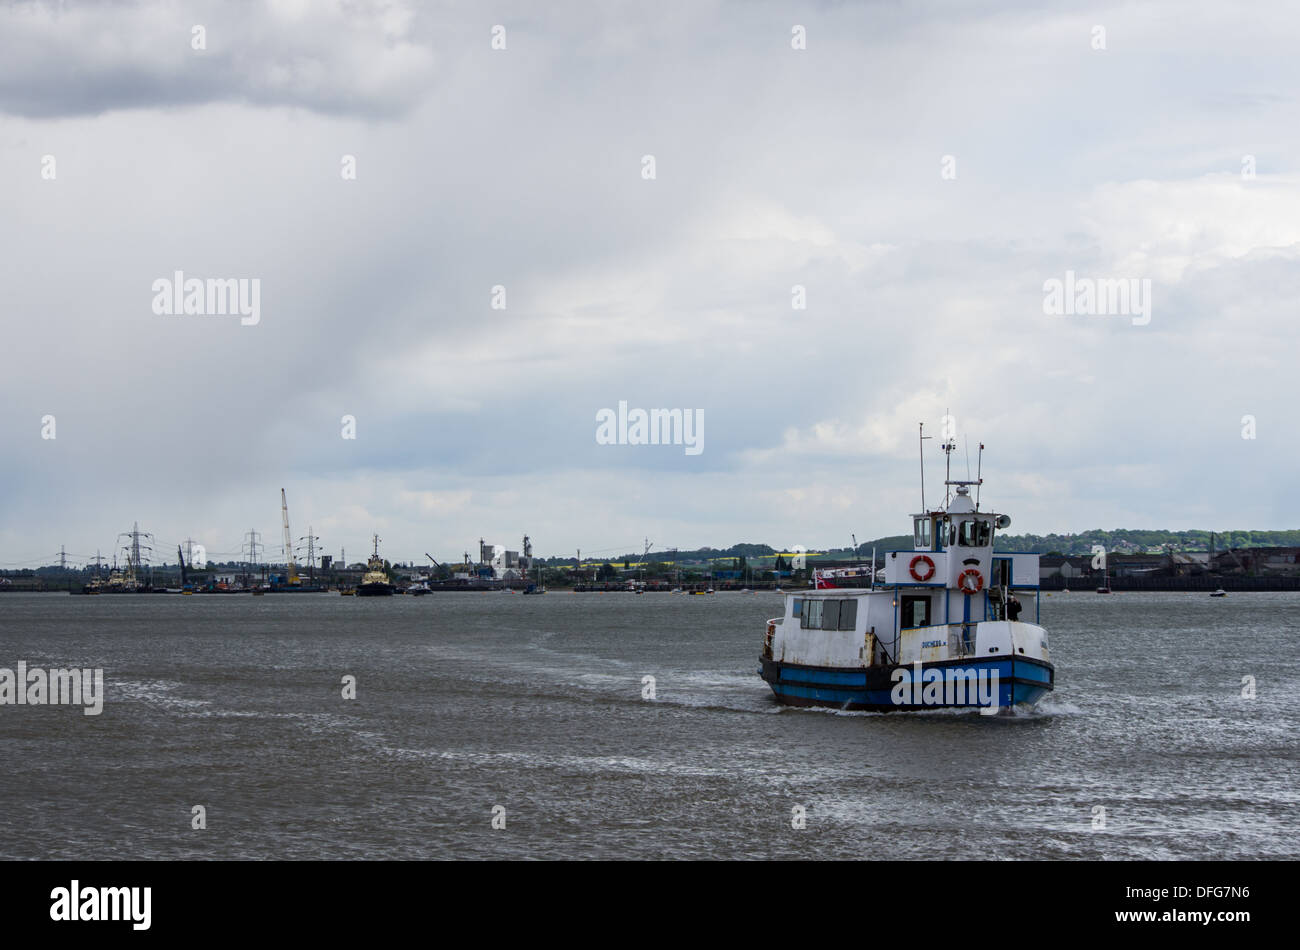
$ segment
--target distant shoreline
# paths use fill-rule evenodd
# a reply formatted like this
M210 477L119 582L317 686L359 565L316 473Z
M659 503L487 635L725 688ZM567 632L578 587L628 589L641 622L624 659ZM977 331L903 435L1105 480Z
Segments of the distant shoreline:
M1137 592L1164 592L1209 593L1219 589L1229 592L1277 592L1300 591L1300 577L1277 576L1273 577L1203 576L1151 578L1113 576L1108 580L1112 593ZM1066 579L1057 576L1043 579L1039 589L1044 593L1095 593L1101 581L1098 577L1078 577ZM784 584L779 588L771 582L756 581L746 586L738 583L713 583L713 591L720 592L794 593L814 589L808 586ZM498 593L508 589L520 593L526 588L522 583L492 585L430 585L430 593ZM553 593L637 593L636 589L617 583L603 586L584 584L573 586L547 585L547 591ZM80 594L80 584L58 586L14 584L0 588L0 593ZM646 593L671 593L674 589L668 585L648 585L640 591ZM705 584L682 584L677 593L704 592ZM165 594L179 595L181 590L138 591L139 596ZM244 593L248 591L198 591L193 592L198 596ZM306 593L291 591L264 591L272 595ZM130 596L136 592L99 595L115 597ZM339 595L336 589L327 589L316 593Z
M1108 579L1111 592L1175 592L1206 593L1221 589L1227 592L1261 592L1300 591L1300 576L1268 576L1254 577L1201 575L1194 577L1167 577L1157 578L1112 576ZM1040 589L1044 592L1095 592L1101 582L1100 577L1088 576L1067 579L1058 576L1042 579Z

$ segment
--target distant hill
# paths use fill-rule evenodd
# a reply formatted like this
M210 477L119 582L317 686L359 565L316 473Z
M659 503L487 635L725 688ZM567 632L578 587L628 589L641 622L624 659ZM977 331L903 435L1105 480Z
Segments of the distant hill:
M1091 554L1094 545L1102 545L1109 553L1139 553L1170 548L1179 552L1209 550L1211 532L1200 530L1173 531L1152 529L1096 529L1072 534L998 534L995 544L997 551L1073 554ZM691 550L653 551L647 560L640 552L631 552L617 557L589 559L583 561L607 560L613 564L651 562L715 561L742 558L759 560L790 552L767 544L738 543L726 548L705 547ZM1300 546L1300 529L1267 531L1239 530L1214 533L1214 549ZM893 550L910 550L913 545L912 535L894 535L860 543L855 554L869 558L874 545L878 554ZM816 551L831 558L845 558L855 556L853 550L846 546ZM573 558L552 557L545 560L551 564L573 563Z
M998 551L1073 554L1091 554L1094 545L1101 545L1109 553L1138 553L1170 547L1179 552L1209 550L1211 532L1200 530L1173 531L1148 529L1096 529L1075 534L1023 535L999 534L994 541ZM1214 533L1214 549L1300 546L1300 530L1259 531L1236 530ZM858 553L869 555L872 543L884 550L912 547L911 536L894 536L859 545Z

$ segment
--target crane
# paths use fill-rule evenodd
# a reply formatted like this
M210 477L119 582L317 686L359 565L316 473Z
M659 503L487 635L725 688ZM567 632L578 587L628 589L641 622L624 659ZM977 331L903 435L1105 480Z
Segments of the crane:
M283 522L284 546L287 562L287 580L290 585L297 585L299 582L291 537L285 490L282 487L282 518Z

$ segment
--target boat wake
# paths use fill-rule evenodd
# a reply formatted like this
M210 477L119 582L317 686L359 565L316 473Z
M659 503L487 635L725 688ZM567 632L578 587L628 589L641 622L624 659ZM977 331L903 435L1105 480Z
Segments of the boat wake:
M211 705L207 700L191 699L183 698L173 694L182 683L160 680L138 681L110 681L105 685L113 697L141 703L163 709L184 710L197 709Z

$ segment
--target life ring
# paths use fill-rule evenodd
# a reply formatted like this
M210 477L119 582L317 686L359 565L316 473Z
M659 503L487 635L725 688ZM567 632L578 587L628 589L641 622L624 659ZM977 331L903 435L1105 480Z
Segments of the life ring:
M912 577L918 582L924 583L934 576L935 572L935 565L932 559L928 555L920 554L912 558L909 567L909 571ZM928 569L923 575L917 571L917 565L923 562Z
M972 567L961 572L958 579L958 588L965 594L969 596L979 593L984 588L984 580L979 570ZM968 578L973 579L973 586L967 583Z

